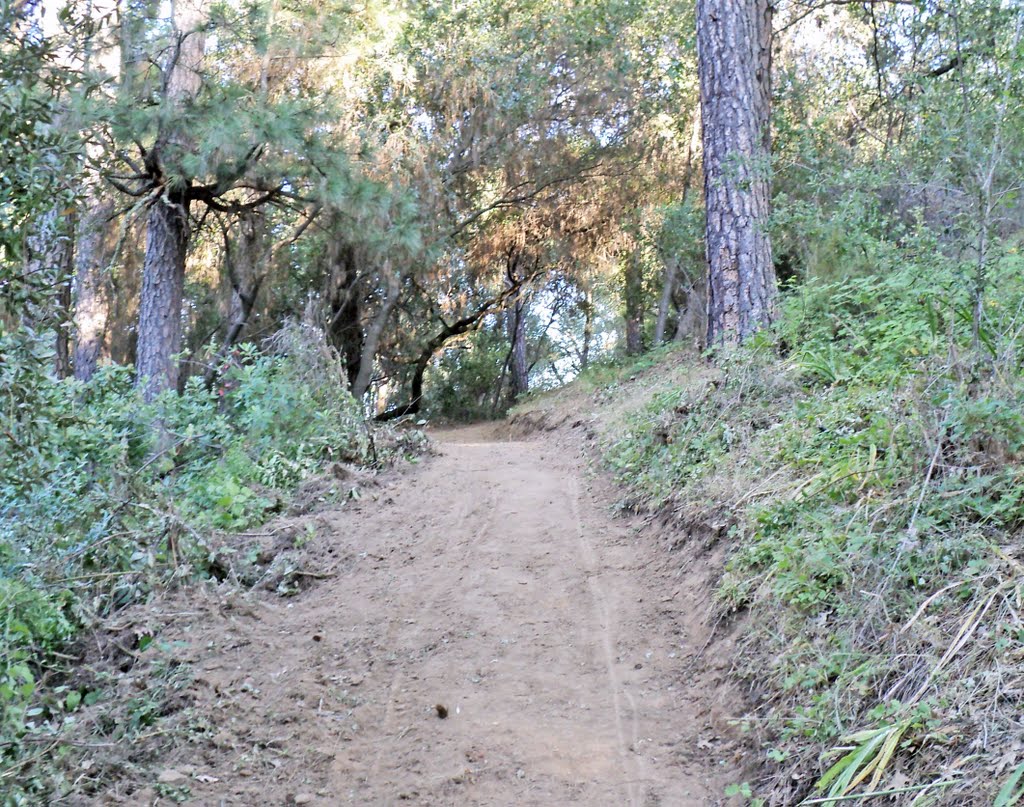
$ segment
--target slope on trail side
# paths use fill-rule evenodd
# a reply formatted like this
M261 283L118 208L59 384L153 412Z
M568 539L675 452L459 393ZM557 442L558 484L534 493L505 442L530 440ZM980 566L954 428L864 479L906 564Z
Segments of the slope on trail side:
M603 480L585 475L569 444L546 439L513 443L478 427L441 433L439 455L382 485L375 498L317 516L335 558L314 586L288 600L265 595L245 607L210 608L210 616L166 627L163 638L182 642L180 656L195 664L189 695L209 725L202 737L165 755L149 786L124 797L133 804L174 796L199 804L469 804L695 805L719 804L725 784L735 780L740 747L729 738L732 709L723 664L704 661L706 590L688 576L671 571L657 546L625 520L609 515Z

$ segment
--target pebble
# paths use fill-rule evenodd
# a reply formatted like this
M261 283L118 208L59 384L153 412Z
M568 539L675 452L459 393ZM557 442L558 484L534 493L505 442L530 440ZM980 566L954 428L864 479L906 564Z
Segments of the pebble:
M174 769L166 769L159 774L157 781L160 784L172 786L178 786L187 782L188 778L185 774Z

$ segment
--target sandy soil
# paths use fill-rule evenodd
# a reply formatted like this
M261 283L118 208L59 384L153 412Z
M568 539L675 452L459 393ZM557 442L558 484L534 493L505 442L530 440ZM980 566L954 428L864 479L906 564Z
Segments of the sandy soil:
M615 492L585 469L573 446L551 434L515 443L488 426L437 433L440 453L390 480L360 502L319 516L320 532L331 547L321 577L296 597L261 596L247 605L220 603L215 618L181 622L167 629L196 668L190 696L207 722L205 737L163 761L163 781L124 798L127 803L171 803L165 796L176 793L193 804L623 805L680 807L721 804L723 787L736 779L741 746L730 739L729 719L735 709L725 681L727 650L706 647L708 600L700 569L685 570L650 533L609 511Z

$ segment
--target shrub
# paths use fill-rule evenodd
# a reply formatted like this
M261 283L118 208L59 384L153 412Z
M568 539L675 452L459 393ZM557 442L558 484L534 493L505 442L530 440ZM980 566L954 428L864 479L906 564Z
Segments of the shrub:
M208 572L210 529L239 530L260 522L290 489L330 461L369 462L372 441L357 404L346 390L340 362L317 332L295 326L284 330L261 349L248 345L237 350L232 368L213 390L194 377L181 395L168 394L148 406L137 395L126 367L103 367L88 384L55 380L39 369L49 358L39 344L24 333L0 335L0 380L13 391L0 418L5 453L0 468L0 704L0 771L9 777L32 761L38 734L57 736L81 693L62 695L53 688L69 673L67 652L79 631L112 612L142 598L172 575ZM15 779L37 795L50 786L21 774Z
M869 276L828 283L812 280L787 292L779 327L691 376L690 385L663 390L632 416L605 456L641 503L673 512L686 522L725 526L733 549L718 591L723 610L750 610L739 655L741 672L761 699L751 722L778 758L759 785L771 803L793 803L807 796L815 778L821 777L817 795L842 793L868 779L879 786L883 775L913 755L914 782L940 782L935 792L992 798L996 793L986 772L948 777L944 765L984 747L991 769L1012 742L1016 711L1000 693L1019 685L1019 619L1021 530L1024 524L1024 380L1019 359L1024 343L1016 318L1024 303L1020 258L1007 252L993 268L1000 295L987 304L976 351L968 295L957 266L934 253Z

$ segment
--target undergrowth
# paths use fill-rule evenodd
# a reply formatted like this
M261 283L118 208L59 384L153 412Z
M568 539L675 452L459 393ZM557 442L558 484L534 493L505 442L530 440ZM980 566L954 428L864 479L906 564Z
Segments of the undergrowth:
M418 437L371 434L354 399L347 393L341 364L317 332L295 326L283 331L259 349L250 345L237 350L230 370L211 388L192 378L181 395L168 394L151 404L141 403L126 367L102 367L87 385L26 370L25 343L0 332L0 382L13 393L0 419L4 436L0 480L0 789L4 806L52 800L71 787L60 759L68 751L62 742L82 709L109 700L111 723L103 738L125 741L150 728L164 707L158 694L181 678L170 653L166 675L155 674L136 705L116 695L114 681L82 672L80 641L125 606L145 600L155 589L225 573L225 560L210 540L215 534L250 529L285 508L291 489L332 462L373 465L419 449ZM131 636L121 655L141 653L154 636ZM91 721L102 728L105 719L91 714Z
M1009 783L1005 804L1012 804L1024 734L1019 706L1024 695L1024 542L1024 374L1021 363L1024 286L1021 258L1009 252L993 270L999 297L990 301L978 340L971 333L970 301L956 272L942 266L906 264L875 276L833 284L809 283L787 293L779 326L711 365L695 366L684 385L662 385L610 443L607 460L643 507L672 512L682 524L718 528L733 548L718 593L723 611L748 611L737 664L751 694L751 709L742 726L756 734L764 749L762 776L750 789L752 801L771 804L842 803L838 797L887 792L897 803L991 804Z

